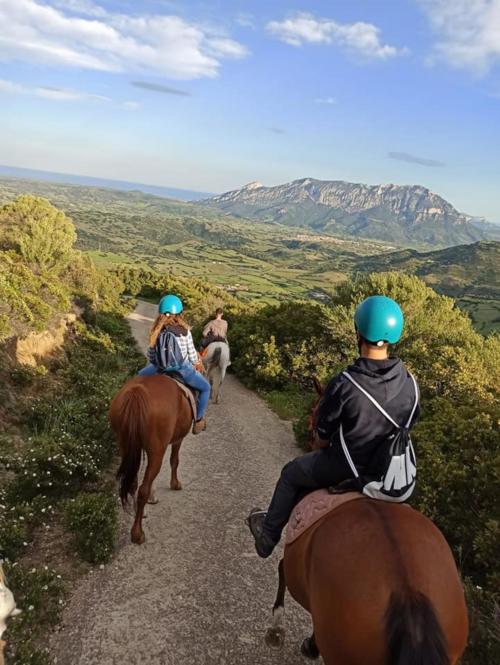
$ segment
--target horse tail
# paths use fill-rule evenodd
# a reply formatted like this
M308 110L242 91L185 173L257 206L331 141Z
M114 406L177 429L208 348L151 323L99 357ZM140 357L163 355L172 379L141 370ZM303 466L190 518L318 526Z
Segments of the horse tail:
M120 484L119 495L123 506L127 505L129 496L133 495L136 482L141 462L141 453L145 449L148 436L147 427L149 407L148 392L142 384L136 384L125 390L119 410L117 421L119 423L118 440L121 453L121 463L116 474Z
M220 363L222 349L219 345L214 351L214 352L210 359L210 369L218 367Z
M435 612L428 597L421 593L416 592L410 595L402 596L393 593L390 600L385 619L385 626L387 641L387 662L393 665L451 665L447 653L446 640Z

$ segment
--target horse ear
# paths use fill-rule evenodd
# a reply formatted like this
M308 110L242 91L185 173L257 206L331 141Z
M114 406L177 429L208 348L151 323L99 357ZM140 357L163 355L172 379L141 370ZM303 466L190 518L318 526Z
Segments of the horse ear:
M315 389L319 396L322 396L324 392L324 388L317 378L315 377L313 377L313 384Z

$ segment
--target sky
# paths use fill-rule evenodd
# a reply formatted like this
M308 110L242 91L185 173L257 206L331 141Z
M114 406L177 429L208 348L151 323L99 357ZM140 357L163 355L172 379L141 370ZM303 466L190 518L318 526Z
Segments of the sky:
M500 0L92 0L0 0L0 164L214 192L226 191L256 180L268 186L304 177L370 183L420 184L428 187L465 212L500 222Z

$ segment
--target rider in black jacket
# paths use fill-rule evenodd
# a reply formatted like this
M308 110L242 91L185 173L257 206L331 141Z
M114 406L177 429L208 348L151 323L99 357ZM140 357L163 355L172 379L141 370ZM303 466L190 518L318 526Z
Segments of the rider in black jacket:
M343 372L330 381L319 403L316 430L321 449L304 455L288 463L283 469L267 513L258 509L251 510L248 522L259 556L268 557L277 543L295 505L304 494L317 489L334 486L355 476L341 444L341 429L352 462L361 476L376 475L379 470L374 468L374 461L381 446L385 444L395 428L367 397ZM355 323L360 356L347 370L350 376L376 400L397 424L405 424L414 408L408 430L414 425L419 415L419 406L414 407L417 398L415 382L400 359L388 356L388 345L399 340L403 327L403 315L397 303L383 296L374 296L364 301L356 310Z

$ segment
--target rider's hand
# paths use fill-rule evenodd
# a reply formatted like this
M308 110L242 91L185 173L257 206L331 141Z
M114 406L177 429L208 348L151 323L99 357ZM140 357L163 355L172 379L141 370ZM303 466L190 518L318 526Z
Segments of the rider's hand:
M311 441L311 449L314 450L320 450L318 449L329 447L329 441L321 438L316 430L314 430L312 434Z

